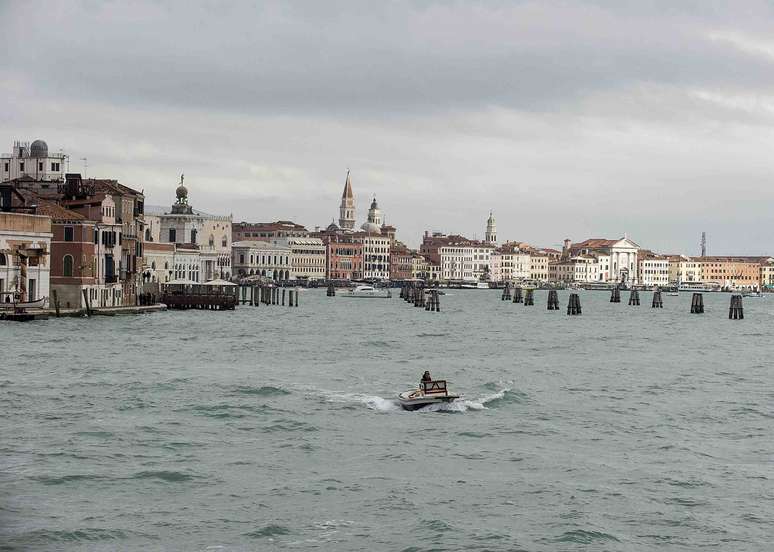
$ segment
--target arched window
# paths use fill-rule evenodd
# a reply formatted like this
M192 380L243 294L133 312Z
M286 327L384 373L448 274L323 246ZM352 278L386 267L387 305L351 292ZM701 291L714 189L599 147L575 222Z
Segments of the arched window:
M73 277L73 258L70 254L63 257L63 277Z
M6 257L4 253L0 253L0 266L5 266L7 263Z
M150 230L149 228L145 230L145 240L146 242L150 242L151 240L151 235Z
M210 235L209 238L209 246L212 247L214 246L215 240L213 235Z
M151 268L154 270L156 270L156 264L154 260L151 265Z
M192 229L191 232L191 242L192 244L196 244L197 242L197 231L196 229Z
M228 246L228 242L226 236L223 236L222 239L222 247L226 247Z

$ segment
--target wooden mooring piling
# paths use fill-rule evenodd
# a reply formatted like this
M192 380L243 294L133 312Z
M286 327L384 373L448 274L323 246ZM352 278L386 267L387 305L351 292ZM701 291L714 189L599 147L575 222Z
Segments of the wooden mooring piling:
M612 289L611 294L610 302L613 303L620 303L621 301L620 293L620 289L617 285L616 287Z
M630 291L629 303L627 303L631 306L640 306L640 302L639 291L634 289Z
M547 310L559 310L559 303L558 294L557 290L549 290L548 295L547 306Z
M571 293L569 297L567 312L568 315L582 315L582 310L578 293Z
M663 304L662 295L661 291L657 289L657 290L654 291L652 301L652 308L663 308Z
M534 304L534 290L532 289L527 289L526 291L525 289L524 304L526 306L533 306Z
M744 319L743 304L743 300L741 295L736 294L731 296L730 300L729 315L729 320L740 320Z
M513 294L513 303L522 303L523 301L522 287L515 287Z
M506 282L505 286L502 293L501 300L504 301L510 301L512 297L510 282Z
M704 313L704 306L703 297L702 293L693 293L690 313L699 314Z

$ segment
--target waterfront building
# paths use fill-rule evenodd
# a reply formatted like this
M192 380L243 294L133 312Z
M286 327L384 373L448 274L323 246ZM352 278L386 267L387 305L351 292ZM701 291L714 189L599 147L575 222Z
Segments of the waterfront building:
M417 252L413 252L411 259L411 279L422 279L428 281L432 280L430 265L427 258Z
M333 279L354 280L363 278L363 244L352 237L352 235L340 235L326 242L326 261L327 267L326 278Z
M160 243L157 241L144 241L144 270L143 272L146 282L155 283L166 283L175 279L175 272L177 268L175 261L176 244L166 243ZM155 216L146 216L146 222L150 219L155 219ZM179 257L177 262L182 263L183 259Z
M530 253L530 278L539 282L545 282L549 280L549 262L551 258L547 252L543 251L534 251Z
M250 240L234 242L232 246L232 253L233 257L232 264L235 276L241 277L258 276L279 281L285 281L290 280L293 267L291 260L292 249L285 245L279 245L265 241Z
M427 257L431 263L440 266L441 280L474 281L490 279L490 261L491 255L495 248L490 244L468 239L459 235L447 235L436 232L431 235L426 231L419 252Z
M616 240L594 238L577 243L570 243L570 240L565 240L565 255L572 257L583 255L594 255L598 263L598 281L618 283L623 281L632 284L637 283L637 258L640 247L634 242L626 237Z
M770 257L730 256L706 256L694 258L700 268L700 277L702 283L718 286L723 289L758 290L761 285L761 266L769 261Z
M309 231L303 226L290 221L282 220L265 223L255 223L241 222L232 224L232 233L233 241L270 240L284 238L301 237L305 237L309 235Z
M650 251L644 250L640 252L638 262L638 280L640 284L650 287L656 286L663 287L670 284L669 274L670 260L665 256L656 254Z
M671 284L679 285L685 283L693 284L702 282L701 267L699 263L689 257L682 255L671 255L667 257L669 261L669 280Z
M492 277L492 281L499 282L509 282L520 281L532 278L531 261L531 248L525 244L514 242L507 242L500 247L492 252L490 259Z
M774 289L774 259L770 259L763 262L760 267L760 285L761 289Z
M568 258L564 258L557 261L549 262L548 267L548 274L549 280L556 282L574 283L591 283L600 281L600 266L596 256L588 254L581 254Z
M144 214L144 194L112 179L81 179L80 174L67 174L65 186L68 190L72 189L81 190L77 195L85 197L99 195L109 196L114 206L112 217L115 223L120 226L120 238L116 240L120 247L120 259L118 263L118 280L121 284L123 293L122 305L133 305L137 303L137 296L142 277L143 261ZM64 198L79 198L65 191Z
M354 197L350 179L350 170L347 171L346 179L339 209L339 228L345 232L350 232L354 231L356 222L356 210Z
M48 146L44 140L36 140L31 143L20 141L14 141L12 153L0 155L0 182L17 181L24 187L36 192L50 190L55 192L59 184L64 182L65 172L67 168L67 156L62 153L49 153Z
M397 280L405 280L413 278L413 258L416 253L400 242L395 242L390 249L390 279L394 281Z
M174 273L186 273L186 278L196 282L205 282L215 279L229 279L231 274L232 217L209 214L193 209L188 200L189 190L184 184L183 175L176 190L176 200L169 211L150 213L145 217L148 223L145 238L156 243L171 244L176 245L172 269ZM143 267L145 281L153 281L154 268L147 261ZM198 258L194 260L191 255L198 250ZM161 249L155 248L154 253L163 253Z
M11 197L17 193L13 188L0 186L0 301L11 302L14 294L20 301L33 301L50 296L50 257L52 233L50 217L38 214L33 210L16 209L14 204L23 204L23 198L18 195L15 199Z

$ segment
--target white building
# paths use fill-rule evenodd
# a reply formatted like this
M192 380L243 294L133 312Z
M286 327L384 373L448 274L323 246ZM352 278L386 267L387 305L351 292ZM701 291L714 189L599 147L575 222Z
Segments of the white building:
M491 255L495 249L494 245L468 239L458 235L447 235L436 233L431 236L426 233L419 251L428 258L432 264L437 264L440 268L440 275L442 280L451 280L472 282L491 278Z
M638 267L637 259L640 248L636 243L626 237L617 240L597 239L589 239L579 243L572 243L565 239L565 251L566 257L573 257L581 255L594 255L598 261L598 281L605 282L618 283L623 281L632 284L637 283Z
M183 176L176 190L177 199L170 212L152 213L146 212L145 219L146 226L145 241L166 244L174 244L181 254L175 254L173 272L189 274L184 278L199 282L204 282L219 278L228 279L232 276L231 257L232 216L211 215L195 210L188 204L188 189L183 185ZM146 260L144 268L145 281L153 277L151 273L155 270ZM194 252L198 252L196 261L192 259Z
M548 264L549 276L550 281L564 282L591 283L600 281L600 276L598 259L592 255L579 255L574 257L553 262Z
M320 238L308 237L302 238L288 238L285 242L290 251L290 271L288 279L321 280L325 279L326 275L326 249L325 245ZM278 239L277 244L281 245L282 241Z
M292 247L275 244L265 241L250 240L232 243L232 264L234 275L240 277L259 276L276 280L290 280L293 269L292 260Z
M37 191L49 189L56 191L58 183L64 182L64 177L67 170L67 156L61 153L49 154L47 143L42 140L36 140L31 143L19 141L14 142L12 153L0 155L0 182L24 178L30 179L36 183L32 186Z
M5 212L0 212L0 302L12 302L14 297L21 301L31 301L50 296L50 255L52 235L52 223L50 217L28 214Z
M667 286L670 282L669 275L670 263L668 258L660 255L650 254L639 259L639 283L646 286Z

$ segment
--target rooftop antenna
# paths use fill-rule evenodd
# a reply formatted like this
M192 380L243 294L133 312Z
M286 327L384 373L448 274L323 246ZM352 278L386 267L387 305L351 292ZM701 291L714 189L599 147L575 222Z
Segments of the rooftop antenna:
M701 237L701 241L700 245L701 249L701 256L704 257L707 255L706 232L702 232Z
M84 158L80 158L80 160L84 162L84 178L86 178L87 174L88 164L87 159L85 156Z

